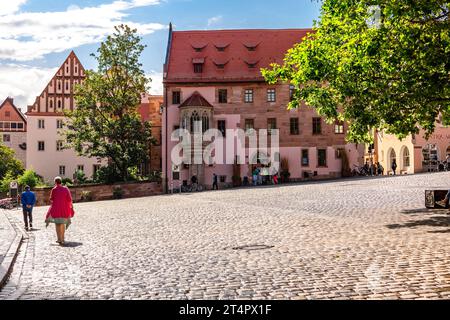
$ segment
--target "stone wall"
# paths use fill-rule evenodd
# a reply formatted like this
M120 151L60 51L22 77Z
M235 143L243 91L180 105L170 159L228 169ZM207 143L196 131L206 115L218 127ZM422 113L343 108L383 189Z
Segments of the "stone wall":
M152 182L137 182L133 183L125 183L110 185L99 184L95 185L74 186L69 188L74 202L82 202L82 193L86 191L90 192L93 201L110 200L114 198L113 193L114 189L119 188L121 189L123 193L122 197L125 198L142 197L162 194L162 186L160 183ZM37 201L37 206L42 206L49 205L50 192L52 188L38 188L32 191L36 192Z

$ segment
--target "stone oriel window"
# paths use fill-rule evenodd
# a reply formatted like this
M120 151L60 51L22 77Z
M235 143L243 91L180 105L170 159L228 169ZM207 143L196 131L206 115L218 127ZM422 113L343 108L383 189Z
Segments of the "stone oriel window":
M276 100L276 89L267 89L267 102L275 102Z
M325 149L318 149L317 152L317 157L318 161L317 166L320 167L326 167L327 165L327 150Z
M219 89L218 92L218 102L221 103L227 103L227 89Z
M312 119L313 123L313 134L320 134L322 133L321 126L321 119L320 117L316 117Z
M297 118L290 118L290 134L293 135L299 135L299 119Z
M181 102L181 92L179 91L173 91L172 94L172 104L180 104Z
M246 89L244 93L244 102L247 103L253 103L253 89Z

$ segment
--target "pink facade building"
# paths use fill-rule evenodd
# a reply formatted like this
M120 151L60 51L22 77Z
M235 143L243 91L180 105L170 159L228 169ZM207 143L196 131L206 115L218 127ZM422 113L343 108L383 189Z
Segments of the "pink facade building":
M179 141L172 141L171 133L180 127L192 132L193 121L201 120L202 129L215 128L227 135L227 129L253 129L257 132L261 129L279 129L279 156L284 170L289 171L291 180L313 179L341 177L345 157L345 164L361 163L363 159L363 149L345 142L346 124L340 123L329 125L311 108L304 106L296 110L286 110L292 95L292 89L289 84L270 85L265 82L259 69L267 67L272 63L282 63L286 51L301 40L311 29L263 30L180 31L174 31L170 27L166 61L164 68L164 89L165 109L163 115L163 143L162 150L164 179L166 184L166 191L179 184L188 181L194 174L198 179L200 184L211 187L214 172L220 177L220 184L224 185L231 184L237 174L242 181L247 177L250 182L255 164L249 164L255 156L246 144L245 156L247 165L240 165L237 170L235 165L231 164L174 165L170 154Z
M21 110L16 107L12 98L8 97L0 106L0 143L1 143L14 150L16 158L22 161L25 167L26 165L26 143L27 121Z

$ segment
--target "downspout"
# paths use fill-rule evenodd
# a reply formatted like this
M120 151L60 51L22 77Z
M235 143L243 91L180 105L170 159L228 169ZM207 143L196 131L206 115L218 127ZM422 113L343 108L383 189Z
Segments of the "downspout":
M165 160L164 167L165 165L164 186L164 191L167 195L169 193L168 186L168 174L169 176L168 167L168 105L169 107L168 94L167 83L166 81L167 77L168 65L170 57L170 53L172 42L172 35L173 31L172 22L169 25L169 31L168 42L166 52L166 57L164 65L163 78L164 87L165 115L165 154Z

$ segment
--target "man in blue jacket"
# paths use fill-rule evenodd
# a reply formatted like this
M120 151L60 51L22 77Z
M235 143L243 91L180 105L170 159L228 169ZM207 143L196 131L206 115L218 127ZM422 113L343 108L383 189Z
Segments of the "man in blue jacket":
M23 214L25 226L25 229L31 231L33 227L32 224L32 211L34 206L36 202L36 197L34 193L30 191L30 187L26 186L24 191L21 196L21 201L23 210ZM28 227L29 224L29 229Z

